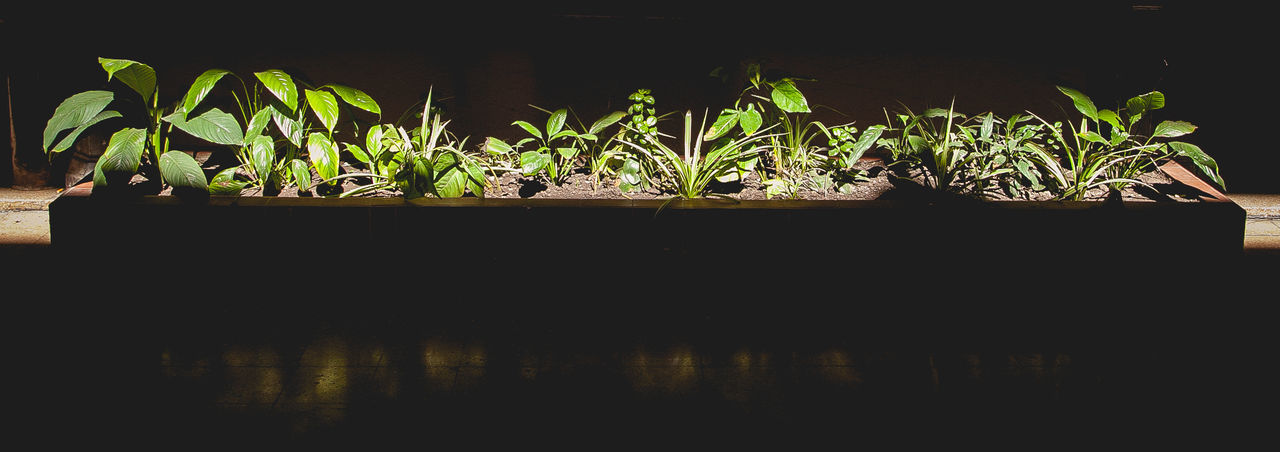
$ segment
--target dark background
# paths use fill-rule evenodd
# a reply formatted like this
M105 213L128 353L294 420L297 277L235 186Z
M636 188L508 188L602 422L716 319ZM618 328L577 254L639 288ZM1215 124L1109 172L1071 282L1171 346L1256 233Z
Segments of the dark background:
M1096 2L953 2L949 4L844 2L833 8L814 1L782 2L766 5L719 3L713 7L691 2L592 2L502 7L491 2L318 4L258 2L182 3L134 3L73 7L40 3L5 7L2 17L3 71L9 82L19 160L35 168L44 162L39 141L45 123L59 102L76 92L124 85L107 82L96 56L137 60L157 69L162 103L178 99L196 76L208 68L226 68L251 83L255 71L277 67L316 84L341 83L364 90L382 105L384 122L393 122L432 87L452 118L449 130L478 144L485 136L518 137L521 132L509 124L517 118L539 124L546 115L528 106L572 107L586 125L609 111L627 108L626 96L637 88L652 88L660 112L713 111L732 105L742 87L742 71L748 62L761 62L765 68L815 80L799 83L812 105L826 105L812 117L829 123L883 124L886 109L946 107L954 97L957 111L973 114L992 110L1002 116L1028 109L1052 120L1078 117L1067 98L1052 87L1063 84L1084 91L1103 109L1153 89L1165 93L1169 105L1149 118L1187 120L1201 127L1188 138L1218 160L1229 192L1280 193L1273 170L1280 162L1263 133L1271 128L1271 96L1263 70L1267 26L1261 12L1221 2L1148 1ZM234 106L228 93L243 89L229 78L218 85L210 101ZM0 186L15 183L9 165L0 165ZM727 82L707 75L722 66L730 76ZM48 182L56 186L61 179L56 160ZM8 140L1 140L5 161L12 155Z

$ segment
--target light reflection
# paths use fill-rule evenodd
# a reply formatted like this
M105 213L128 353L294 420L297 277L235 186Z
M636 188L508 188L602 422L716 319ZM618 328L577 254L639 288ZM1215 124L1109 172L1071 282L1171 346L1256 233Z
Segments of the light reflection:
M861 374L854 366L853 360L851 359L846 351L838 349L830 349L820 354L817 358L817 364L821 375L830 382L848 384L858 384L862 382L862 378Z
M245 404L268 405L274 404L276 399L283 389L283 376L281 370L277 365L279 361L279 354L274 348L262 346L257 348L233 347L223 352L221 360L229 366L226 370L227 383L223 392L217 399L219 404Z
M303 391L298 393L297 401L305 403L345 403L348 385L348 359L346 355L348 348L345 342L339 338L330 337L312 345L309 349L303 364L311 367L312 373L308 382L310 386L305 386Z
M487 363L487 351L483 344L476 343L464 345L455 341L436 338L431 338L422 343L422 362L428 386L433 390L448 391L476 385L484 375Z
M635 351L627 363L627 374L635 390L649 394L680 394L691 390L698 378L698 358L688 345L682 344L673 347L665 353L654 353L641 348Z

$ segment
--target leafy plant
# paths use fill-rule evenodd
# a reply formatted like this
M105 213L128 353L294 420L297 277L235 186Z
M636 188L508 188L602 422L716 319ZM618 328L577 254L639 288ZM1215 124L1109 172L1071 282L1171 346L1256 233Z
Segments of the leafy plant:
M218 144L239 145L243 144L243 133L230 115L215 108L195 112L202 96L168 107L162 107L154 69L145 64L131 60L100 58L98 62L107 73L109 81L118 79L140 97L142 103L130 105L126 99L117 102L115 93L103 90L86 91L67 98L56 108L43 133L43 148L51 160L74 144L79 135L90 127L111 119L125 117L121 112L107 109L114 104L142 113L138 118L144 122L144 127L126 127L114 132L94 168L94 189L116 190L128 184L133 175L140 174L155 182L169 185L177 192L208 193L208 182L201 168L191 155L183 152L170 152L170 134L175 127L195 137ZM198 78L193 88L201 82Z
M1108 184L1113 191L1121 190L1139 174L1149 171L1160 162L1176 156L1188 157L1208 178L1225 189L1225 183L1219 175L1216 162L1198 147L1189 143L1166 140L1187 135L1195 131L1196 125L1183 121L1162 121L1146 136L1139 134L1140 120L1153 111L1163 108L1166 102L1163 93L1154 91L1127 99L1124 107L1115 110L1097 109L1089 97L1076 90L1058 86L1059 91L1071 98L1076 109L1092 122L1094 132L1089 131L1082 119L1081 138L1104 148L1124 148L1124 159L1107 168L1107 175L1114 181ZM1108 126L1109 138L1103 138L1103 123Z
M880 141L891 151L894 165L905 165L910 168L920 170L925 176L926 185L935 190L958 193L965 191L966 167L976 156L966 149L960 137L964 132L965 115L954 112L954 99L949 109L930 108L918 115L903 105L904 112L896 117L901 125L898 138Z
M828 147L826 151L826 161L823 167L825 173L812 179L826 182L819 186L824 190L832 185L841 193L851 193L855 182L866 179L865 171L855 167L859 160L873 147L886 129L884 125L873 125L859 133L857 128L850 124L828 128L819 122L814 122L828 139Z
M622 142L649 158L665 177L664 181L677 196L688 199L705 196L710 181L735 170L742 160L753 157L757 153L765 148L762 146L745 149L759 140L772 137L772 135L746 136L736 139L721 138L712 144L712 149L704 155L702 151L702 145L705 140L706 116L695 136L691 128L692 116L691 112L685 112L683 153L678 153L656 139L652 139L643 145L623 140Z
M372 182L342 194L343 198L381 189L398 189L409 199L431 195L442 198L462 197L468 190L478 197L483 197L485 188L488 184L480 160L464 151L466 138L460 140L445 129L450 121L442 121L442 113L432 110L432 94L430 89L424 103L420 126L411 131L392 125L373 125L365 136L365 147L346 142L343 147L367 168L367 172L343 175L336 178L370 178Z
M806 179L818 174L814 171L826 160L811 143L826 126L816 121L809 121L808 116L811 111L808 101L795 84L797 79L786 77L767 79L757 63L747 66L748 87L743 90L733 108L724 109L707 132L707 138L712 139L722 136L736 126L749 136L764 127L779 127L779 132L769 139L771 153L767 154L772 164L772 175L760 173L768 197L783 195L793 196ZM723 181L730 181L754 170L759 160L751 159L740 163L739 170L726 175ZM743 99L748 100L743 108Z
M533 107L550 114L544 129L540 129L525 121L519 120L512 122L531 135L511 145L492 137L488 139L487 147L497 149L501 152L518 149L525 144L532 142L538 145L537 149L519 153L519 162L522 174L530 176L545 172L553 183L559 185L566 181L575 166L575 162L585 146L584 141L597 139L593 134L580 134L565 124L568 116L568 110L564 108L552 112Z

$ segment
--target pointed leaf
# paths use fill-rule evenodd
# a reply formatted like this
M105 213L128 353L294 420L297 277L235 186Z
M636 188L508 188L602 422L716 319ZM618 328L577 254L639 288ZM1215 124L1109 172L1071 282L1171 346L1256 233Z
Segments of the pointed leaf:
M106 149L100 158L100 168L103 173L116 173L133 174L137 172L145 149L146 130L137 128L127 128L116 132L111 136Z
M269 107L264 107L254 114L245 130L244 143L251 143L255 140L262 134L266 127L270 122L272 115L272 109Z
M867 128L854 143L850 157L851 161L849 163L855 163L866 151L870 149L881 136L886 128L880 125L876 125Z
M296 147L302 147L302 128L300 124L282 112L275 108L271 108L271 114L273 121L276 125L278 130Z
M514 149L507 143L499 139L491 137L488 137L486 141L486 152L492 155L504 155L514 151Z
M65 130L78 128L95 120L113 99L115 95L108 91L86 91L69 97L59 104L52 117L48 120L43 135L43 147L46 152L59 152L71 146L50 148L59 133Z
M322 180L337 177L338 173L338 152L336 147L332 141L324 135L319 133L311 133L307 139L307 145L308 155Z
M236 196L240 195L244 188L249 185L248 182L237 180L235 178L237 167L232 167L219 171L209 183L209 190L210 194L217 195Z
M520 161L522 173L527 176L535 175L550 163L550 155L537 151L527 151L520 154Z
M753 106L749 106L748 109L742 112L739 118L740 125L744 133L749 136L754 134L760 128L763 123L763 119L761 113L755 110Z
M233 116L215 108L207 111L195 117L183 119L184 114L179 111L162 118L167 122L195 137L214 143L241 147L244 143L244 135L237 121Z
M260 182L264 182L269 179L271 171L274 166L276 155L273 140L267 136L259 136L252 142L249 155L250 165L256 177Z
M1058 90L1072 99L1076 109L1087 117L1096 121L1098 120L1098 115L1097 108L1089 97L1076 90L1060 86L1057 86Z
M61 140L51 149L48 150L49 153L57 153L68 149L74 145L79 136L90 127L108 119L122 117L121 114L113 110L107 110L99 113L88 121L74 129Z
M548 120L546 128L548 137L554 135L561 131L567 118L567 109L559 109L552 114Z
M1218 167L1216 161L1205 153L1197 146L1193 144L1182 142L1169 142L1168 145L1172 149L1179 155L1189 158L1207 176L1220 187L1225 189L1225 182L1218 173Z
M1163 121L1156 126L1153 136L1158 137L1163 137L1168 138L1177 137L1189 134L1195 131L1197 127L1189 122L1181 121Z
M790 79L783 79L770 84L773 88L771 95L772 102L785 112L792 113L806 113L810 112L806 99Z
M163 154L159 160L159 168L162 180L176 189L181 188L193 189L208 193L208 186L203 172L199 165L192 156L184 152L176 151L171 151Z
M1118 131L1123 130L1119 122L1119 118L1117 114L1110 110L1104 109L1098 111L1098 119L1111 125L1113 131Z
M99 57L99 62L108 75L108 79L117 78L138 93L147 101L151 100L156 88L156 75L154 69L145 64L130 60L103 58Z
M456 155L450 152L445 152L437 157L436 161L433 166L435 178L434 185L437 195L443 198L453 198L460 197L465 193L467 175L460 167Z
M206 71L196 78L184 97L181 107L181 111L188 113L194 111L198 105L208 94L222 77L230 73L229 71L218 69L212 69Z
M740 116L740 112L732 109L725 109L718 117L711 127L710 126L704 135L703 141L709 141L714 140L724 135L736 125Z
M351 105L366 111L380 115L381 113L380 107L372 97L360 90L342 85L330 84L321 87L330 89L335 93L345 102Z
M279 100L290 109L290 113L297 110L298 104L298 94L296 86L291 77L283 71L275 69L259 72L254 74L263 85Z
M323 91L316 91L308 89L303 91L309 106L321 123L328 131L331 135L336 126L339 113L339 109L337 101L333 94Z
M566 159L573 159L577 155L579 151L577 148L569 147L561 147L556 149L561 156Z
M588 133L595 135L598 134L606 128L617 123L627 115L623 112L619 111L614 111L596 121L589 129Z
M290 168L292 172L294 181L299 191L305 192L311 190L312 179L309 165L304 161L300 159L294 159L290 161Z
M362 148L357 145L349 143L344 143L344 149L359 161L366 164L370 164L372 159Z
M525 130L532 135L540 139L543 137L542 133L535 127L531 124L527 122L518 120L512 123L513 125L517 125Z
M984 119L981 126L980 130L979 137L983 139L989 139L991 136L994 129L994 117L992 113L988 113Z

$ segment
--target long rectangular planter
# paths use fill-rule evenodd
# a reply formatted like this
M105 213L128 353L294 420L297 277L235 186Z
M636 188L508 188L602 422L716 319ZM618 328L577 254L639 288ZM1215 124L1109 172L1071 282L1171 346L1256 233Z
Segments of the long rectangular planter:
M140 252L190 246L207 253L247 253L262 247L287 247L316 257L337 254L372 255L417 249L485 255L495 259L519 258L521 254L552 260L620 256L755 256L787 259L886 253L907 257L915 253L936 257L958 252L988 257L1041 252L1088 254L1087 248L1136 250L1158 254L1171 247L1179 254L1230 256L1242 250L1245 210L1173 162L1163 168L1179 180L1206 193L1201 202L1189 202L1011 201L952 204L904 200L817 201L779 200L735 202L711 199L675 200L659 212L663 200L462 199L217 197L195 204L172 197L144 196L126 200L95 199L85 185L68 190L50 205L51 240L58 250L121 247Z
M174 317L197 318L215 308L227 313L348 316L357 302L365 315L426 318L457 314L524 325L595 326L593 332L689 327L696 331L711 323L720 333L749 335L860 334L867 340L933 341L1085 338L1090 344L1123 335L1186 331L1186 323L1219 292L1213 270L1242 253L1245 213L1242 208L1174 164L1165 171L1206 194L1202 202L982 202L947 204L906 201L759 201L679 200L660 210L661 200L443 199L215 197L194 205L171 197L146 196L127 200L96 199L87 187L70 189L50 205L52 246L91 278L91 295L127 292L131 300L149 303L138 315L170 312Z

